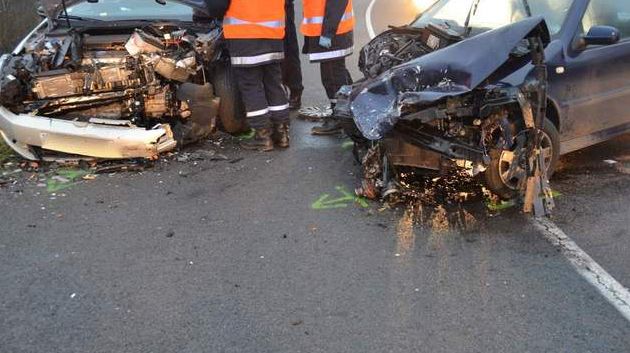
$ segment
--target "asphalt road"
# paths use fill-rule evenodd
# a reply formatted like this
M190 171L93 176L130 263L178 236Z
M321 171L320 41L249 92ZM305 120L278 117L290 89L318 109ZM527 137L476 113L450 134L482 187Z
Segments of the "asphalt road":
M229 138L216 146L212 141L195 148L223 153L230 161L171 161L141 173L118 173L80 182L55 193L30 182L0 189L0 352L520 352L628 352L630 348L630 324L588 284L516 209L491 216L480 202L423 210L423 221L416 224L406 210L382 210L380 205L324 201L346 197L337 187L351 191L360 172L341 138L316 138L309 135L310 123L295 121L293 146L289 151L264 154L240 151ZM630 137L626 137L565 157L552 185L561 193L554 221L622 284L630 287L630 265L627 254L630 247L630 175L603 162L608 159L630 161ZM308 105L325 102L316 66L304 63ZM399 22L394 0L374 5L379 21L373 24L382 30L388 16ZM358 47L368 40L363 16L369 1L356 0Z

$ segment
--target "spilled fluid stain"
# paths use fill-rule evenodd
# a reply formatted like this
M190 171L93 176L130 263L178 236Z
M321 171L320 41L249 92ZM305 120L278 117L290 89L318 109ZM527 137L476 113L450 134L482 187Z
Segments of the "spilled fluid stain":
M475 231L480 227L481 221L487 217L491 211L487 209L486 204L488 195L480 181L459 172L448 175L437 177L416 174L412 172L401 173L400 182L401 190L387 199L387 204L404 207L406 211L399 224L411 222L429 231L433 234L444 236L449 234Z
M402 256L408 255L412 253L414 248L415 242L415 234L414 230L415 222L415 217L413 211L408 209L404 213L400 220L398 222L396 229L396 253Z
M485 228L492 226L492 217L497 213L487 207L489 196L481 181L461 172L439 176L430 176L406 171L401 173L398 180L400 187L399 191L386 197L385 201L388 208L396 208L403 211L396 224L395 247L396 256L400 258L401 264L413 262L414 252L418 252L418 245L423 248L426 256L437 258L437 266L441 269L448 271L451 256L466 243L473 243L480 240L480 234L485 234Z

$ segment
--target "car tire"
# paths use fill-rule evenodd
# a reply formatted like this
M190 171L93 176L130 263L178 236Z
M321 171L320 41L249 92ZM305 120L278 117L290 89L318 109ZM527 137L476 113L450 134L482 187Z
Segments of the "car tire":
M494 150L490 152L491 162L488 168L485 172L485 177L486 185L490 191L497 195L504 200L512 199L518 195L518 191L515 180L510 181L506 181L502 174L506 167L504 155L507 151ZM560 155L560 137L557 127L549 120L545 118L543 130L544 134L543 143L543 148L551 148L550 152L547 153L548 157L547 159L548 165L547 176L551 178L557 165Z
M231 134L237 134L250 130L246 120L246 115L244 105L241 96L229 65L220 65L215 71L213 79L213 85L215 90L215 94L221 99L219 111L219 116L221 124L224 130Z

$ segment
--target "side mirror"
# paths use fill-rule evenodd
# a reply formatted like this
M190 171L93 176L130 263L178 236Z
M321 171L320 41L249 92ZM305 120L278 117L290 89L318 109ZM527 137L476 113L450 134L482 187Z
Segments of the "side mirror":
M610 26L593 26L586 35L582 37L583 46L596 45L610 45L615 44L620 41L621 37L621 33L617 28Z

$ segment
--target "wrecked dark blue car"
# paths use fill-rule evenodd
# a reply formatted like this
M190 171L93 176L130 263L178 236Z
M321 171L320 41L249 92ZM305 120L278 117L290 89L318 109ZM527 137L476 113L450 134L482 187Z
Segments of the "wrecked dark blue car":
M503 198L511 198L524 193L536 158L545 178L552 173L560 155L606 140L630 130L630 111L626 108L630 99L630 43L623 36L630 35L630 1L551 0L512 0L499 2L487 0L441 0L408 26L392 28L378 36L361 51L360 66L366 79L341 90L335 114L346 122L346 130L358 146L377 147L384 158L370 159L384 161L391 167L406 166L439 171L455 167L464 167L472 174L483 173L489 189ZM374 190L387 184L382 175L372 173L365 178Z

